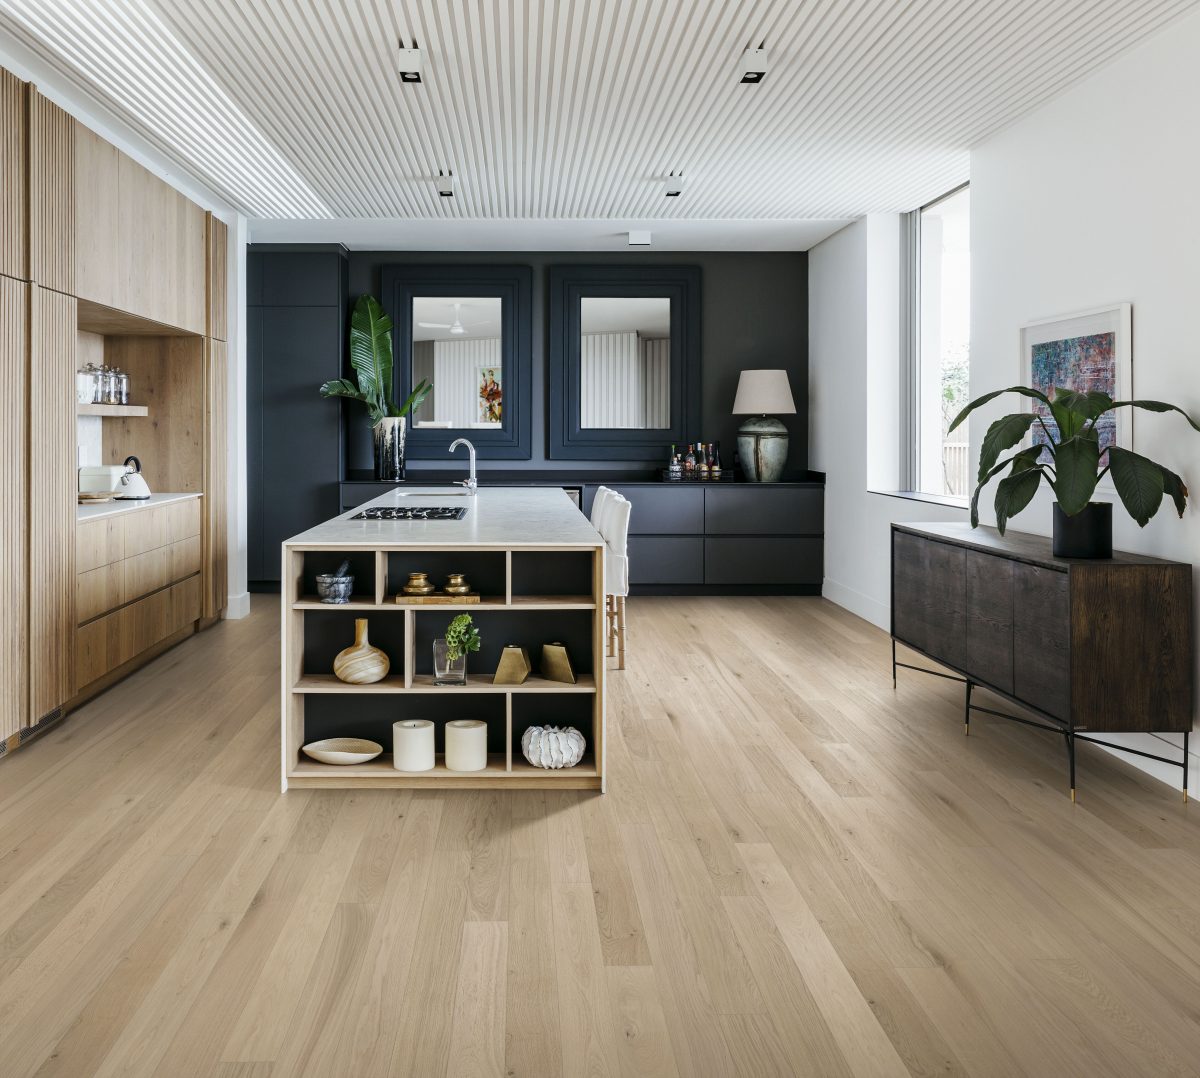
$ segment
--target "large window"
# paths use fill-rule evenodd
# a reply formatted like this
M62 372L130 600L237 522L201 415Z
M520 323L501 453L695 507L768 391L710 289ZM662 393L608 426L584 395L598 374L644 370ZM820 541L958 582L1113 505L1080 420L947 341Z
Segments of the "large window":
M970 191L966 186L919 210L917 314L912 371L915 378L915 394L913 479L918 492L958 498L968 498L972 488L966 428L946 432L955 415L967 403L969 390L970 279Z

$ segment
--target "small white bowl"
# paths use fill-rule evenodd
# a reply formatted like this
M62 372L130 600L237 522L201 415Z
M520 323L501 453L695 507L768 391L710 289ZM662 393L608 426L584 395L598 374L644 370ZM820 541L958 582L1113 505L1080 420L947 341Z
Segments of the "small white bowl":
M384 748L378 743L368 740L352 738L333 738L315 742L302 746L302 751L311 758L323 763L337 765L348 765L365 763L380 755Z

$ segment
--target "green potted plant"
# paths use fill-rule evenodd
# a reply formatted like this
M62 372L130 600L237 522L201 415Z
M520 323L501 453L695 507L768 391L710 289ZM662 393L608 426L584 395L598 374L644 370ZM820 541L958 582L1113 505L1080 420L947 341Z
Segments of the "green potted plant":
M434 386L423 379L402 404L397 406L393 398L393 360L391 331L393 323L373 296L363 295L357 300L352 314L349 340L350 362L357 378L357 385L347 379L335 379L320 386L321 396L355 399L365 403L374 431L375 466L376 480L398 483L404 479L406 424L407 418L426 398Z
M467 652L479 652L481 644L480 634L469 614L462 613L454 617L448 626L444 637L433 641L434 683L440 685L463 685L466 681Z
M1153 412L1179 412L1197 432L1200 426L1179 406L1151 400L1115 401L1104 392L1052 388L1049 395L1027 386L1016 386L983 395L967 405L948 428L953 431L976 409L1004 393L1017 393L1045 405L1046 415L1036 410L1006 415L990 424L981 447L977 483L971 501L971 526L978 526L978 503L983 487L1007 468L1010 473L996 485L995 508L998 529L1003 534L1009 519L1028 506L1043 479L1052 489L1056 499L1053 510L1053 554L1059 557L1112 557L1112 504L1091 501L1099 480L1109 473L1118 496L1131 517L1143 528L1156 513L1165 495L1169 495L1181 517L1186 506L1188 491L1180 476L1150 459L1115 445L1101 446L1097 424L1103 416L1119 408L1138 408ZM1000 461L1001 455L1020 443L1037 423L1046 440L1027 447Z

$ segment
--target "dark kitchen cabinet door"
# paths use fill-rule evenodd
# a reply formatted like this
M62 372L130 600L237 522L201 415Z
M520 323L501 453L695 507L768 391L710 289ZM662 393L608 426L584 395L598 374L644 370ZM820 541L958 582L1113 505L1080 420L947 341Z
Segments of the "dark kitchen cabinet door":
M257 309L259 343L256 355L258 370L248 356L248 374L251 385L258 382L260 398L257 443L247 447L252 469L259 471L256 503L250 507L251 523L257 518L257 533L249 536L252 564L256 556L259 574L251 579L272 583L280 578L280 546L285 540L339 513L341 429L339 403L319 396L321 383L341 376L341 320L339 307L265 306ZM259 464L256 470L253 463L256 452Z
M936 657L956 669L963 670L966 659L966 614L965 549L901 532L893 532L893 632L897 639Z

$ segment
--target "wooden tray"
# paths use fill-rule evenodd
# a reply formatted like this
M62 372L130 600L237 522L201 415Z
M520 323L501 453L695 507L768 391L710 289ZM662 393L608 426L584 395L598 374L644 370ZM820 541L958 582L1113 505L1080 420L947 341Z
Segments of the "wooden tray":
M477 604L481 602L481 597L479 593L455 594L447 594L443 592L436 592L424 596L397 594L394 601L399 605L438 605L461 604Z

